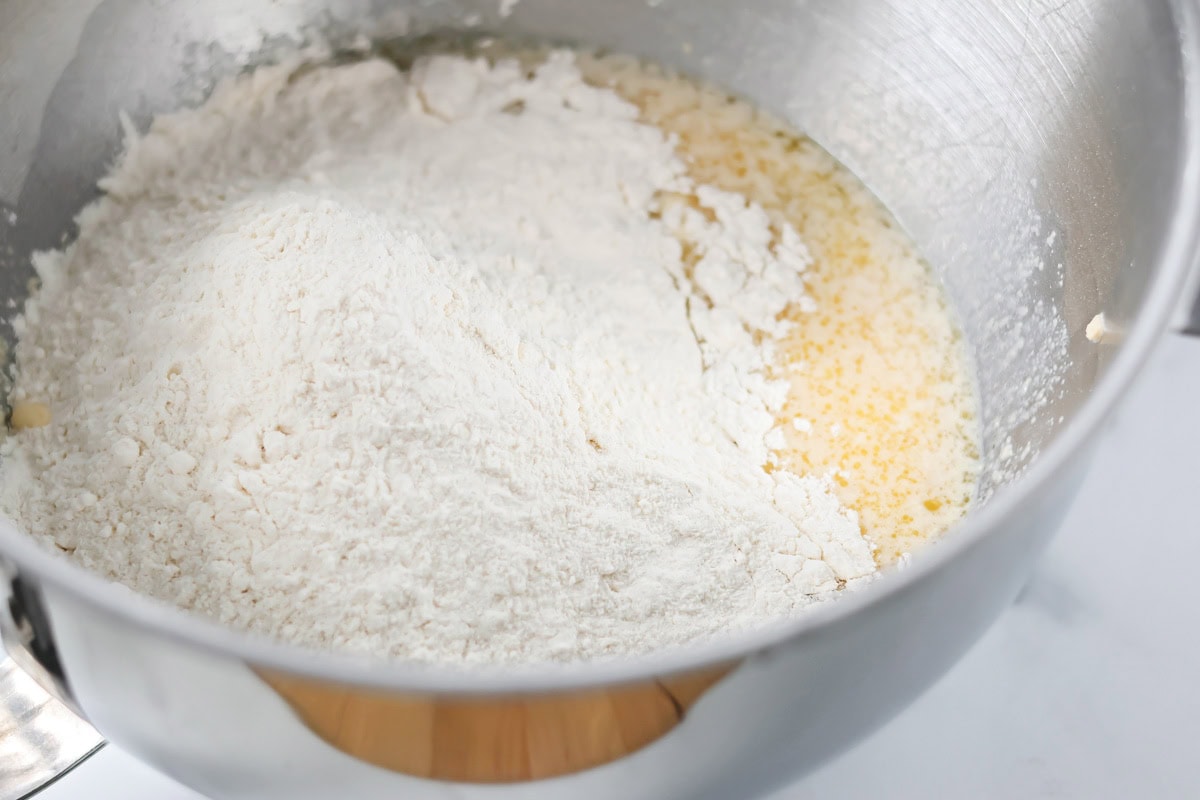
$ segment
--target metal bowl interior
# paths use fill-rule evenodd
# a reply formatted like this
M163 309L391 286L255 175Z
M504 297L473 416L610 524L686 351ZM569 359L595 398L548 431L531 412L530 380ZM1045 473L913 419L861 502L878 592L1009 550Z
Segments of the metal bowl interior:
M14 0L0 9L0 142L0 295L18 311L28 291L31 252L60 245L71 233L73 216L98 193L94 184L120 149L119 111L143 128L156 113L200 102L218 79L271 60L319 38L335 46L449 30L468 30L594 45L647 57L724 86L793 121L867 182L912 235L948 292L977 367L986 462L977 511L910 569L817 613L758 632L629 662L464 673L366 662L258 641L133 596L42 552L8 524L0 525L0 550L34 575L161 635L300 673L365 684L471 693L591 685L680 670L731 658L852 614L940 568L981 537L999 534L1005 520L1087 441L1122 391L1169 314L1191 258L1198 177L1185 52L1192 42L1195 12L1187 3L1044 0L917 4L889 0L692 2L522 0L506 15L493 0L448 0L432 3L300 0L283 5L263 0L218 5L142 0ZM1102 310L1122 341L1097 347L1082 335L1088 320Z

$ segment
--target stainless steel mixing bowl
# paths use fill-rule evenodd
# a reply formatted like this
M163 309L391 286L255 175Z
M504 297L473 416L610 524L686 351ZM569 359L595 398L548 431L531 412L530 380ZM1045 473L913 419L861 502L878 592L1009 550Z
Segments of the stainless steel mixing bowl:
M383 38L465 28L588 43L645 55L725 85L792 119L866 180L911 232L947 288L978 366L987 461L979 505L963 525L904 569L820 611L769 630L632 661L474 673L365 662L257 641L144 600L43 552L9 523L0 522L6 614L0 612L5 642L15 660L113 740L183 782L216 798L459 797L725 798L754 796L811 768L895 714L962 654L1015 595L1071 499L1097 432L1173 315L1184 328L1185 277L1196 255L1199 184L1198 8L1184 0L948 0L914 3L897 0L521 0L508 16L496 0L306 0L197 3L180 0L4 0L0 13L0 290L19 304L26 292L30 251L58 245L119 147L120 110L144 127L154 113L198 102L217 79L276 56L316 29L343 46L362 34ZM91 740L57 705L34 706L32 683L0 669L7 709L24 708L25 727L0 729L0 786L35 782L43 766L67 763ZM1103 310L1112 331L1100 345L1084 339L1085 324Z

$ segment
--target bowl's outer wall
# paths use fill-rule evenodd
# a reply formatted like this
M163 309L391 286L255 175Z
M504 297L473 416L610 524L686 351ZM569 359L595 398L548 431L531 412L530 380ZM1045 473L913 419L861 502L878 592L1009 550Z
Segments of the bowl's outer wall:
M1011 528L977 541L953 565L854 615L751 657L708 692L673 732L627 757L578 774L533 783L493 786L431 781L379 769L335 750L308 730L279 696L244 662L201 648L172 643L51 587L46 592L58 647L75 693L93 723L121 746L172 776L214 798L323 800L339 796L369 798L622 798L641 799L753 797L810 770L890 718L941 675L973 643L1015 595L1058 522L1082 474L1082 459L1013 518ZM504 749L504 741L479 746L482 758Z
M19 303L25 297L31 251L59 245L120 145L119 111L143 127L155 113L200 101L216 80L288 49L312 25L347 43L358 33L411 34L476 20L480 28L596 44L647 56L721 83L788 117L864 178L910 231L947 289L978 367L986 454L985 495L1017 478L1026 463L1072 425L1122 349L1088 344L1081 329L1101 309L1119 330L1159 324L1139 318L1155 286L1182 271L1163 259L1185 169L1186 30L1195 10L1163 0L1045 0L908 3L901 0L670 0L653 4L638 0L521 0L507 17L495 2L187 2L183 0L9 0L0 11L0 291ZM215 798L452 796L745 797L815 766L902 708L957 658L1014 596L1055 526L1083 472L1086 450L1078 447L1000 516L963 530L937 569L921 570L885 597L753 654L702 698L674 730L650 746L591 771L522 786L455 786L378 769L334 749L310 732L234 648L217 648L173 637L91 598L92 584L47 579L50 570L0 525L0 546L20 564L23 582L38 594L69 691L100 730L156 766ZM312 673L296 652L295 669Z

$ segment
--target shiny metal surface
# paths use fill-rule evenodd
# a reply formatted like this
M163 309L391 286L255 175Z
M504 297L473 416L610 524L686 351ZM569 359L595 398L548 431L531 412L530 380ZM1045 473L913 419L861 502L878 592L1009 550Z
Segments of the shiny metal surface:
M63 704L53 698L28 674L17 667L0 648L0 800L19 800L71 768L103 745L103 738Z
M0 800L23 798L70 769L104 744L103 738L82 719L66 688L64 675L39 593L25 585L13 566L0 557L0 724Z
M946 540L859 593L771 630L623 662L468 673L364 662L261 642L150 603L49 556L1 519L0 544L41 613L34 649L6 630L19 654L47 669L99 730L160 769L215 798L749 797L803 773L895 714L968 648L1020 588L1080 479L1095 431L1132 380L1145 353L1183 303L1184 279L1196 260L1200 198L1197 7L1189 0L946 0L919 4L890 0L697 0L521 1L507 18L494 1L308 0L199 4L178 0L8 0L0 9L0 294L19 302L25 295L30 251L58 244L119 146L119 110L143 126L155 113L200 101L216 80L293 48L312 29L344 44L359 36L412 36L449 27L582 41L648 56L725 85L787 116L863 177L910 231L948 290L978 367L988 469L981 489L986 501ZM1099 310L1125 334L1109 346L1086 342L1082 329ZM704 684L689 703L665 709L663 686Z

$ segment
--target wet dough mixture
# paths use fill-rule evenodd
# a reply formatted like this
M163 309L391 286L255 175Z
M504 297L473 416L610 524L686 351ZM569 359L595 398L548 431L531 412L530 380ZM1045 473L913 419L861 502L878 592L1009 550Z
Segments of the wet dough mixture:
M777 368L792 384L782 419L787 441L771 467L834 476L838 497L858 514L864 534L876 545L876 559L884 566L937 537L965 515L974 497L980 461L977 401L965 345L939 285L905 233L861 181L812 141L775 117L717 88L697 83L628 57L611 55L584 60L585 71L597 84L610 85L639 106L646 120L675 135L693 178L742 195L764 207L776 222L794 225L815 260L804 277L816 310L806 313L791 309L797 327L787 336Z

